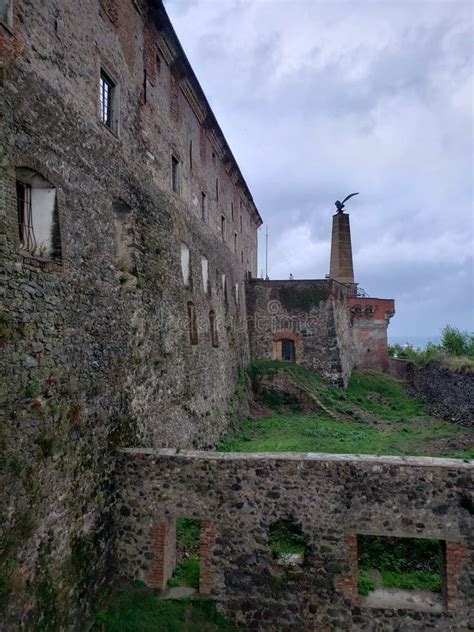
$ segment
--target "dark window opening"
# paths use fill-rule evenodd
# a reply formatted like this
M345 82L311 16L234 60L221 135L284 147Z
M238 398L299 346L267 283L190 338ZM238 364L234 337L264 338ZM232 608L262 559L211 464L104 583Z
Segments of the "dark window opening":
M180 183L180 175L179 170L180 164L178 160L175 156L172 156L171 165L172 185L172 189L174 193L179 193Z
M281 339L281 348L282 360L286 362L295 362L295 345L293 340L287 339Z
M189 301L187 304L188 320L188 324L190 341L192 345L198 345L198 333L196 311L195 306L193 302Z
M100 118L101 122L111 129L113 129L113 105L115 89L115 84L105 72L101 70L100 81Z
M201 214L202 220L206 223L208 223L208 206L207 197L206 193L202 192L201 195Z
M217 178L216 179L216 201L219 202L219 182Z
M217 323L215 313L212 309L209 313L209 322L210 326L211 342L213 347L217 347L219 346L218 342L218 338Z
M193 143L191 139L189 147L189 152L190 170L194 169L193 168Z
M143 87L143 97L144 103L146 106L147 102L147 72L145 68L144 72Z
M226 236L226 219L224 215L222 215L221 218L221 228L222 238L225 242Z
M235 233L234 236L234 253L237 254L237 233Z
M243 222L242 215L240 215L240 231L242 234L243 230Z
M445 543L437 540L401 537L402 538L371 535L357 535L358 564L357 579L359 595L365 598L364 604L370 607L410 608L421 607L442 611L443 601L445 557Z

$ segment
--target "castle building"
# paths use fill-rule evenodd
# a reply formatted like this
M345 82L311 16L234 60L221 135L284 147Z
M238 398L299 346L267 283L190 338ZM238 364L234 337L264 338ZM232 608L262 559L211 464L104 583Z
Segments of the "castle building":
M4 621L14 629L84 630L91 604L114 560L113 543L116 532L110 518L115 496L117 450L124 448L211 448L228 431L246 404L235 394L239 371L253 356L299 362L319 371L331 383L346 385L352 368L366 352L367 331L377 331L380 358L386 349L386 325L393 306L380 302L372 312L358 310L362 300L355 296L353 273L317 281L263 281L257 279L257 232L262 220L237 163L159 0L85 0L81 2L8 0L0 4L0 243L1 265L0 347L3 458L6 465L1 497L3 534L8 544L7 559L15 559L15 567L6 565L8 602ZM355 354L351 331L360 330L360 355ZM337 248L348 247L341 232Z

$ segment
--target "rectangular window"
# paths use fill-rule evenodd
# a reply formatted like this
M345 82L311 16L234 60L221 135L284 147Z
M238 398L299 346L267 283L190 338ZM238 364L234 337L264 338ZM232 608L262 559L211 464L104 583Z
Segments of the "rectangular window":
M182 272L183 282L186 287L190 284L190 252L188 247L185 243L181 242L180 249L181 268Z
M240 230L241 234L243 230L243 222L242 215L240 215Z
M114 128L114 122L113 118L114 114L114 106L115 84L106 73L102 69L100 76L100 119L103 124L113 130Z
M216 179L216 202L219 202L219 182L217 178Z
M237 233L234 233L234 253L237 254Z
M410 537L400 537L369 535L357 535L357 577L358 591L363 606L402 609L421 608L441 612L444 606L443 590L445 582L444 574L445 564L445 543L441 541Z
M209 271L208 260L205 256L201 256L202 279L203 285L203 289L206 294L209 292Z
M222 238L225 242L226 236L226 219L224 215L222 215L221 218L221 228Z
M208 212L208 202L206 193L202 192L201 195L201 212L202 220L206 223L208 223L209 219Z
M178 159L174 156L172 156L171 161L171 181L173 193L174 192L178 194L180 193L180 164Z
M13 0L0 0L0 21L7 29L12 30L13 26Z

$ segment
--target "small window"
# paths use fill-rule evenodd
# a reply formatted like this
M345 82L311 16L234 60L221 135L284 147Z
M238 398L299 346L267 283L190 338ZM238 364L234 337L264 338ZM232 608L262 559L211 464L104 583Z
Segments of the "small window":
M222 215L221 218L221 230L222 238L225 242L226 238L226 219L224 215Z
M237 254L237 233L234 233L234 253Z
M100 121L110 129L115 131L114 120L114 113L116 85L110 77L102 70L100 77Z
M235 296L235 301L237 305L239 302L239 284L237 283L236 282L234 290Z
M21 167L16 169L17 214L20 244L22 248L37 256L46 257L61 257L58 211L57 210L56 189L42 175L26 167Z
M244 232L243 231L243 219L241 214L240 216L240 233Z
M201 215L202 219L205 223L209 223L208 206L208 202L206 193L202 192L201 195Z
M417 538L370 535L357 535L358 570L358 593L362 596L362 606L407 609L421 607L441 612L444 604L443 592L445 581L445 545L444 541Z
M172 188L173 192L180 194L180 163L178 159L173 155L171 159L171 180Z
M194 302L190 301L187 303L188 323L189 334L191 345L198 345L198 334L196 312Z
M13 0L0 0L0 23L4 25L7 29L12 30L13 26Z
M241 252L241 264L245 263L244 262L244 254L242 250Z
M218 338L217 325L215 313L212 309L209 313L209 321L211 338L211 342L213 347L218 347Z
M189 146L189 155L190 169L192 172L193 166L193 143L191 139Z
M209 281L208 260L205 256L201 256L201 263L202 275L203 289L205 293L209 293Z
M271 524L268 533L268 545L273 556L277 563L283 566L301 566L304 562L307 548L306 544L306 540L301 527L292 517L279 519Z
M185 286L188 286L190 281L190 252L188 247L185 243L181 242L180 250L181 258L181 266L183 281Z
M219 182L217 177L216 179L216 184L215 182L216 190L216 201L219 202Z
M227 288L226 275L224 274L222 274L222 287L224 296L224 300L227 305L228 302L228 297Z

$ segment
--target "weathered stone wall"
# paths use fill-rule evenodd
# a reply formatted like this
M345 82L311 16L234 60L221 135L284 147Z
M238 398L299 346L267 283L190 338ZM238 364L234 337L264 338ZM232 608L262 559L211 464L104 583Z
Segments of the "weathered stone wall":
M390 319L395 314L394 299L363 298L359 297L348 297L348 304L351 316L355 363L355 367L382 371L389 371L389 364L387 330Z
M210 446L229 428L238 369L249 360L243 281L248 272L255 272L256 232L260 219L239 170L159 4L124 0L69 2L15 1L12 33L0 27L2 66L0 74L0 240L2 256L0 322L2 477L2 537L5 544L0 568L8 606L3 621L15 629L85 629L84 616L110 561L110 515L108 504L117 445ZM15 167L27 167L38 172L56 188L61 257L53 260L20 249ZM117 82L114 104L117 127L113 132L99 121L99 75L102 67ZM191 260L190 284L184 286L180 260L180 242L188 244ZM198 345L191 345L186 304L193 300L197 315ZM181 160L179 192L171 191L171 154ZM117 210L128 209L123 235L126 246L116 243ZM211 340L209 312L213 309L217 326L217 345ZM201 192L207 193L209 221L201 219ZM209 282L205 288L201 271L201 256L208 258ZM227 232L221 234L221 215L227 218ZM117 260L125 248L126 260Z
M277 344L283 339L293 340L295 348L295 361L318 372L330 382L346 386L353 364L353 348L351 330L345 294L340 290L341 286L331 281L322 280L310 281L272 281L252 280L246 284L248 323L252 358L281 359L281 347Z
M124 577L145 579L155 585L148 572L156 563L154 529L157 524L172 524L174 517L195 517L207 522L206 551L200 550L207 580L200 590L215 598L227 615L248 630L293 630L381 632L438 630L455 632L472 626L474 583L472 564L474 549L472 517L467 499L472 492L473 464L451 459L310 454L253 454L126 450L119 455L117 467L116 525L119 531L117 555L120 570ZM356 593L357 534L434 538L446 541L446 586L443 612L366 607ZM303 565L286 571L275 561L267 544L269 526L276 520L289 517L300 524L307 541L307 553Z
M454 370L443 366L432 360L424 367L418 367L412 363L407 363L406 370L406 377L411 393L427 402L427 408L433 414L468 427L474 427L474 373L468 369Z

